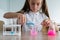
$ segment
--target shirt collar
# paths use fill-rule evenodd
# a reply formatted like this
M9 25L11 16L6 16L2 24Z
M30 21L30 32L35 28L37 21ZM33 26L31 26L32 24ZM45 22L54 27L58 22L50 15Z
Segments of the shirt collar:
M29 11L29 14L35 15L39 15L40 12L39 11L35 12Z

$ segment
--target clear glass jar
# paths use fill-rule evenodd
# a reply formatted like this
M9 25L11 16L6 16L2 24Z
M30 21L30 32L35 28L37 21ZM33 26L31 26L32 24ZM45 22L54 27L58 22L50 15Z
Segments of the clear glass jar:
M36 25L33 25L35 24L31 22L26 24L30 27L28 27L30 31L30 34L33 35L37 35L37 30Z

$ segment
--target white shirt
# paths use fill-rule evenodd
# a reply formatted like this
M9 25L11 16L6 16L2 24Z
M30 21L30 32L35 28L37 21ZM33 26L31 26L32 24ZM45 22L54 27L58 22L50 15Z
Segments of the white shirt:
M38 12L35 13L31 11L30 10L27 14L27 12L25 13L26 19L26 23L25 23L24 22L23 28L25 31L29 31L30 30L30 26L26 25L28 24L25 24L31 22L34 23L34 27L37 27L37 29L39 32L42 28L41 22L45 19L48 18L44 13Z

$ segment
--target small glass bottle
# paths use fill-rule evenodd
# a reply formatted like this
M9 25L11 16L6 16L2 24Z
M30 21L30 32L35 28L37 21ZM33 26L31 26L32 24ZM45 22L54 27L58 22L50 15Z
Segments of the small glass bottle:
M38 35L37 34L37 30L36 32L35 28L32 28L30 32L32 36Z
M36 26L32 24L31 27L30 34L33 36L37 35L37 33Z
M37 35L37 30L36 25L32 22L27 22L29 23L25 23L27 24L30 31L30 34L33 36Z

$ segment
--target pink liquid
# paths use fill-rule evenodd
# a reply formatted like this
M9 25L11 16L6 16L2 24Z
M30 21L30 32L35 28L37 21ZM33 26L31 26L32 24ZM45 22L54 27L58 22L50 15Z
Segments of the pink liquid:
M54 36L55 34L56 36L56 32L53 30L48 30L48 35Z
M32 36L36 36L37 35L37 31L33 29L30 31L30 32Z

